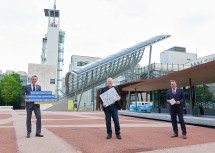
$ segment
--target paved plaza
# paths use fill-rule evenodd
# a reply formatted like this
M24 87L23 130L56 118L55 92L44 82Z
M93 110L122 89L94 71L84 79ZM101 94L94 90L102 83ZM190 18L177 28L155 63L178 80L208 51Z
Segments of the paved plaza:
M171 123L167 122L147 119L124 116L120 115L121 135L123 139L119 140L113 134L113 138L109 140L106 139L106 132L105 121L103 112L60 112L42 111L42 133L45 137L41 138L39 137L35 137L35 121L34 113L32 118L33 128L31 138L26 138L26 129L25 125L26 113L24 110L19 110L15 111L11 110L5 110L0 112L0 153L142 153L140 152L149 153L188 153L192 152L199 153L215 153L215 132L214 128L203 127L190 125L187 125L188 139L182 139L181 134L176 138L171 138L172 130ZM112 129L114 134L114 125Z

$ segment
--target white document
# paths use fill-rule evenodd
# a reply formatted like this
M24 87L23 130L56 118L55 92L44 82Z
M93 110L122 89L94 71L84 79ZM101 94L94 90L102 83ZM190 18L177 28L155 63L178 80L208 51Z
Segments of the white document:
M175 99L171 98L173 99L169 100L170 104L173 105L176 103Z
M111 88L105 92L100 95L100 97L102 100L104 105L108 106L117 101L121 98L120 97L114 87Z

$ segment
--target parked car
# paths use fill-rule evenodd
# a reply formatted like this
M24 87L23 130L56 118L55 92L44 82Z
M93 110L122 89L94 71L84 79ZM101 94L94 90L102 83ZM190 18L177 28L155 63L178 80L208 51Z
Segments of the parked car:
M132 104L130 106L130 110L134 110L133 111L135 110L142 111L151 111L149 110L153 108L153 102L146 102L138 101L136 102L132 102Z

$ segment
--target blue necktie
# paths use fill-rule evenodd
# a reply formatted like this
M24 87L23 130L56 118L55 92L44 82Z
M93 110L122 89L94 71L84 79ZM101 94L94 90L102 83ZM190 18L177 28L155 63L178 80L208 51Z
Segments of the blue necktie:
M35 91L35 85L33 85L33 91Z

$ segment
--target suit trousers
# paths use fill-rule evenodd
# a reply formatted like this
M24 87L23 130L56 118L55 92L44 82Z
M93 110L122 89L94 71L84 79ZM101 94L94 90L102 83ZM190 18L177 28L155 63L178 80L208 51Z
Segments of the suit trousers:
M116 104L114 104L105 108L104 109L106 124L107 133L108 135L112 135L111 120L111 116L113 119L113 120L115 128L115 133L116 135L120 135L120 127L119 123L118 110L116 106Z
M170 108L170 112L172 124L173 130L175 134L178 134L177 118L178 115L179 122L181 126L182 134L185 135L187 134L186 129L186 128L183 116L183 108L179 106L172 108Z
M40 106L39 104L35 104L32 102L28 102L30 103L26 103L27 121L26 119L26 123L27 131L29 133L31 133L32 129L31 124L32 112L33 110L36 117L36 134L40 134L41 132L41 115Z

